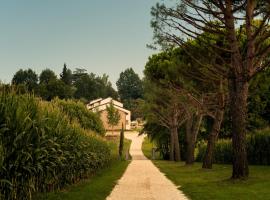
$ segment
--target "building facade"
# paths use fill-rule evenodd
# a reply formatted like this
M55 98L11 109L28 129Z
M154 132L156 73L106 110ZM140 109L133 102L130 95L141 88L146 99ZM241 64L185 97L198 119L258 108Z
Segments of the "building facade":
M110 97L105 99L100 98L92 101L87 104L87 109L88 109L94 112L98 112L106 130L111 130L111 126L108 124L107 115L107 109L106 111L107 106L110 106L111 101L113 105L116 109L117 109L120 115L120 119L118 124L115 126L114 127L115 130L119 130L122 128L122 124L123 124L125 129L128 130L130 130L131 126L131 112L128 110L124 109L123 105L121 102L114 100Z

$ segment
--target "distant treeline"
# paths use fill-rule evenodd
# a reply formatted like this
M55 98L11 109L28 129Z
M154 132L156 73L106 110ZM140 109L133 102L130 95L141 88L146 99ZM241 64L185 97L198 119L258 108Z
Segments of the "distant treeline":
M108 75L104 74L102 76L98 76L93 73L87 73L86 69L76 68L73 72L69 69L65 63L63 69L59 77L55 73L55 72L47 68L42 71L39 75L33 70L29 68L25 70L21 69L14 74L11 84L16 85L18 89L21 93L32 92L37 96L39 96L43 99L49 101L56 97L63 99L78 99L84 102L97 98L104 98L109 96L114 98L118 98L118 92L113 88Z
M87 103L94 99L111 97L119 100L124 103L124 107L132 112L132 121L138 118L142 118L143 90L143 83L138 74L136 74L132 68L128 68L119 74L119 78L116 83L118 92L112 86L112 84L109 80L109 76L106 74L99 76L93 73L88 73L86 69L77 68L72 72L65 63L62 70L58 77L53 70L46 68L38 75L32 68L25 69L21 69L15 73L10 84L1 84L2 89L4 87L16 86L16 90L21 94L28 93L33 93L44 100L50 101L57 97L60 99L77 99L84 103Z

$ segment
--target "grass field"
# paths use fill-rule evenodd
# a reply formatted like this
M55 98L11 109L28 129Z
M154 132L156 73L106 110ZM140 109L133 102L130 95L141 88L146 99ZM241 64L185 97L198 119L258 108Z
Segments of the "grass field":
M181 186L180 188L190 199L195 200L207 200L211 199L216 200L262 200L270 199L270 166L250 166L250 176L248 180L244 181L233 181L229 179L231 175L231 165L214 165L212 170L205 170L201 168L202 163L196 163L192 166L185 166L183 162L179 163L167 161L160 160L156 160L152 162L171 180L177 185ZM143 152L149 155L149 147L151 147L150 141L146 140L143 144Z
M130 161L127 161L123 159L120 160L117 155L118 155L118 146L119 138L111 138L109 144L112 150L112 156L113 158L109 167L101 170L96 174L92 177L81 182L75 185L68 186L64 190L57 192L50 193L39 195L34 199L38 200L104 200L110 193L117 182L117 180L121 177L128 165ZM131 141L125 139L124 152L128 151Z

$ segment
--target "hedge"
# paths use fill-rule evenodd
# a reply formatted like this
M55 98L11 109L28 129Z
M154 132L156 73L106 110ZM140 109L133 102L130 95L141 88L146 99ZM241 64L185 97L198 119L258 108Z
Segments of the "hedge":
M270 129L266 129L264 130L258 131L247 136L247 152L248 160L249 164L258 165L270 165ZM232 163L232 145L231 140L227 139L221 139L219 140L218 140L215 146L213 162L215 163L219 163L226 164ZM198 144L198 153L196 157L196 161L203 161L206 149L206 142L202 142Z
M56 103L43 102L30 95L16 95L12 93L1 92L0 95L0 180L0 199L15 200L31 199L34 193L52 191L63 188L65 185L75 183L81 179L87 177L108 164L110 159L110 150L106 142L100 137L82 128L79 123L71 122L67 116L62 111Z

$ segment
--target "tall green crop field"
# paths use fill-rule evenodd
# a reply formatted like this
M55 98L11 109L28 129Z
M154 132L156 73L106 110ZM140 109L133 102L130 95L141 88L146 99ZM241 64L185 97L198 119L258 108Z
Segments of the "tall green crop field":
M55 99L54 98L53 103L57 104L69 118L72 122L74 120L78 122L82 127L86 129L91 130L101 135L105 135L105 129L101 120L98 114L99 113L94 113L88 110L84 104L80 102L76 102L73 100L65 100Z
M57 190L63 188L65 185L75 183L82 179L87 177L108 164L110 157L110 150L106 142L99 136L81 126L80 119L76 120L71 120L66 111L60 106L58 102L45 102L29 94L19 95L12 92L6 92L2 91L0 94L0 199L15 200L31 199L33 194L39 192L45 192Z

